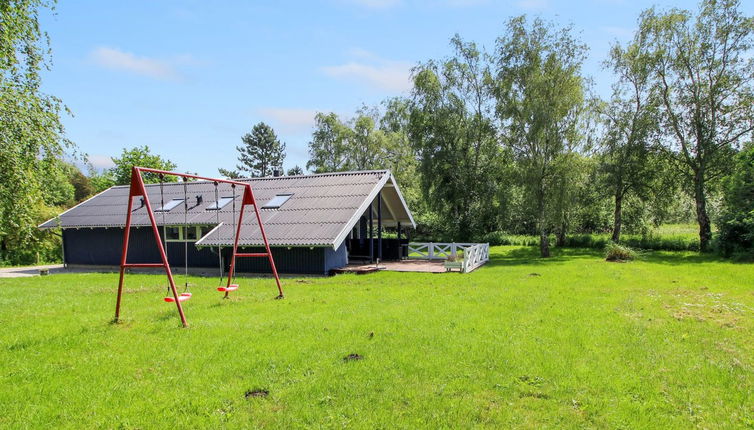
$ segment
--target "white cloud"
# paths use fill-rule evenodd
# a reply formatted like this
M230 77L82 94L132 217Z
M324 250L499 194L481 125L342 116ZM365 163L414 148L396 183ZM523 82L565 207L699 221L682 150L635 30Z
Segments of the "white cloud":
M312 109L290 108L260 108L257 112L267 120L273 123L281 132L294 134L297 133L308 132L314 125L314 117L318 111Z
M95 154L93 155L88 155L87 159L90 164L97 170L101 170L113 167L114 164L110 156L103 155L99 154Z
M351 50L351 56L358 57L360 61L353 61L340 65L322 67L322 72L331 77L353 81L360 82L379 89L396 92L408 91L411 87L410 75L411 63L401 61L385 60L370 52L360 49Z
M180 78L179 74L172 65L168 61L145 57L140 57L131 53L108 47L98 47L91 52L89 58L96 64L102 67L114 70L124 71L135 74L162 80L176 80ZM179 63L185 64L188 60L186 56L177 57Z
M517 6L522 9L529 11L537 11L547 9L550 5L548 0L520 0L517 2Z

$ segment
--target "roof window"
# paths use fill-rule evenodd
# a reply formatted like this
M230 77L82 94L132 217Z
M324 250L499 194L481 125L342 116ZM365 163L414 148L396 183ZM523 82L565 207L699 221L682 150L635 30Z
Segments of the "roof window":
M179 205L184 202L184 199L172 199L172 200L166 203L161 207L155 210L155 212L168 212Z
M226 196L227 197L222 197L205 208L207 210L219 210L221 209L234 200L234 197L230 197Z
M293 194L288 193L286 194L278 194L273 198L266 203L260 208L264 209L276 209L281 207L284 203L288 201Z

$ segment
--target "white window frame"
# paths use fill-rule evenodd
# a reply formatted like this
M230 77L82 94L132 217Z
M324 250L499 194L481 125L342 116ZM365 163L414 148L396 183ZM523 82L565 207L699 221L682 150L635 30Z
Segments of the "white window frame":
M230 204L234 201L235 197L233 196L221 196L215 201L206 206L204 210L211 211L215 211L222 210L226 206ZM219 203L225 200L225 201L220 207ZM214 208L211 206L215 206Z
M156 212L169 212L173 209L177 207L181 204L185 202L185 199L181 198L174 198L167 202L159 208L153 211Z
M293 193L281 193L276 195L259 208L261 209L278 209L282 207L292 197ZM277 199L281 198L285 197L282 202L273 206L268 206Z
M212 226L200 225L191 225L187 226L183 225L166 225L167 228L179 228L179 239L166 239L167 242L188 242L193 243L197 241L201 238L201 227L210 227ZM186 239L186 232L185 234L187 228L195 229L196 234L196 238L192 239Z

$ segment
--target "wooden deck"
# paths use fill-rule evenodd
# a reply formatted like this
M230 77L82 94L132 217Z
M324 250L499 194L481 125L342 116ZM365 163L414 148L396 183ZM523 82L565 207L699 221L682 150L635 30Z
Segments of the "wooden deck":
M391 261L381 262L377 265L373 263L369 264L351 263L344 267L332 271L334 274L345 273L365 274L381 270L404 272L444 273L446 271L444 267L444 262L436 260L404 260L402 261Z

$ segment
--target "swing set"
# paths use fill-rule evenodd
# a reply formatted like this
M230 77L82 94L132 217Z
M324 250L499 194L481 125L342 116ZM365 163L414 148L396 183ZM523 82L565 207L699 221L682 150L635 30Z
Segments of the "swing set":
M278 299L283 299L283 293L280 281L251 186L246 183L230 180L211 178L188 174L134 166L132 170L129 197L120 267L120 273L114 321L119 322L123 286L126 268L164 268L168 281L168 294L163 300L169 303L175 303L183 326L189 327L181 304L193 296L189 291L188 274L188 242L184 240L184 264L186 280L183 293L178 293L168 259L167 248L167 238L165 218L165 206L163 186L165 176L176 176L182 178L184 195L184 226L186 226L188 217L187 180L194 179L212 181L214 185L216 218L217 225L220 226L219 215L220 210L218 188L219 183L230 184L233 193L232 202L233 229L235 233L229 270L226 285L217 287L217 291L225 293L223 297L227 298L230 292L238 290L239 285L233 282L235 278L236 259L240 257L267 257L279 292ZM140 196L147 212L162 263L128 263L127 258L132 217L133 199ZM239 237L246 205L253 206L265 249L263 253L238 253ZM160 193L163 233L161 237L142 177L142 171L158 175L160 182ZM236 222L236 187L242 188L240 211ZM221 251L218 243L218 256L220 264L220 283L223 283L223 269Z

